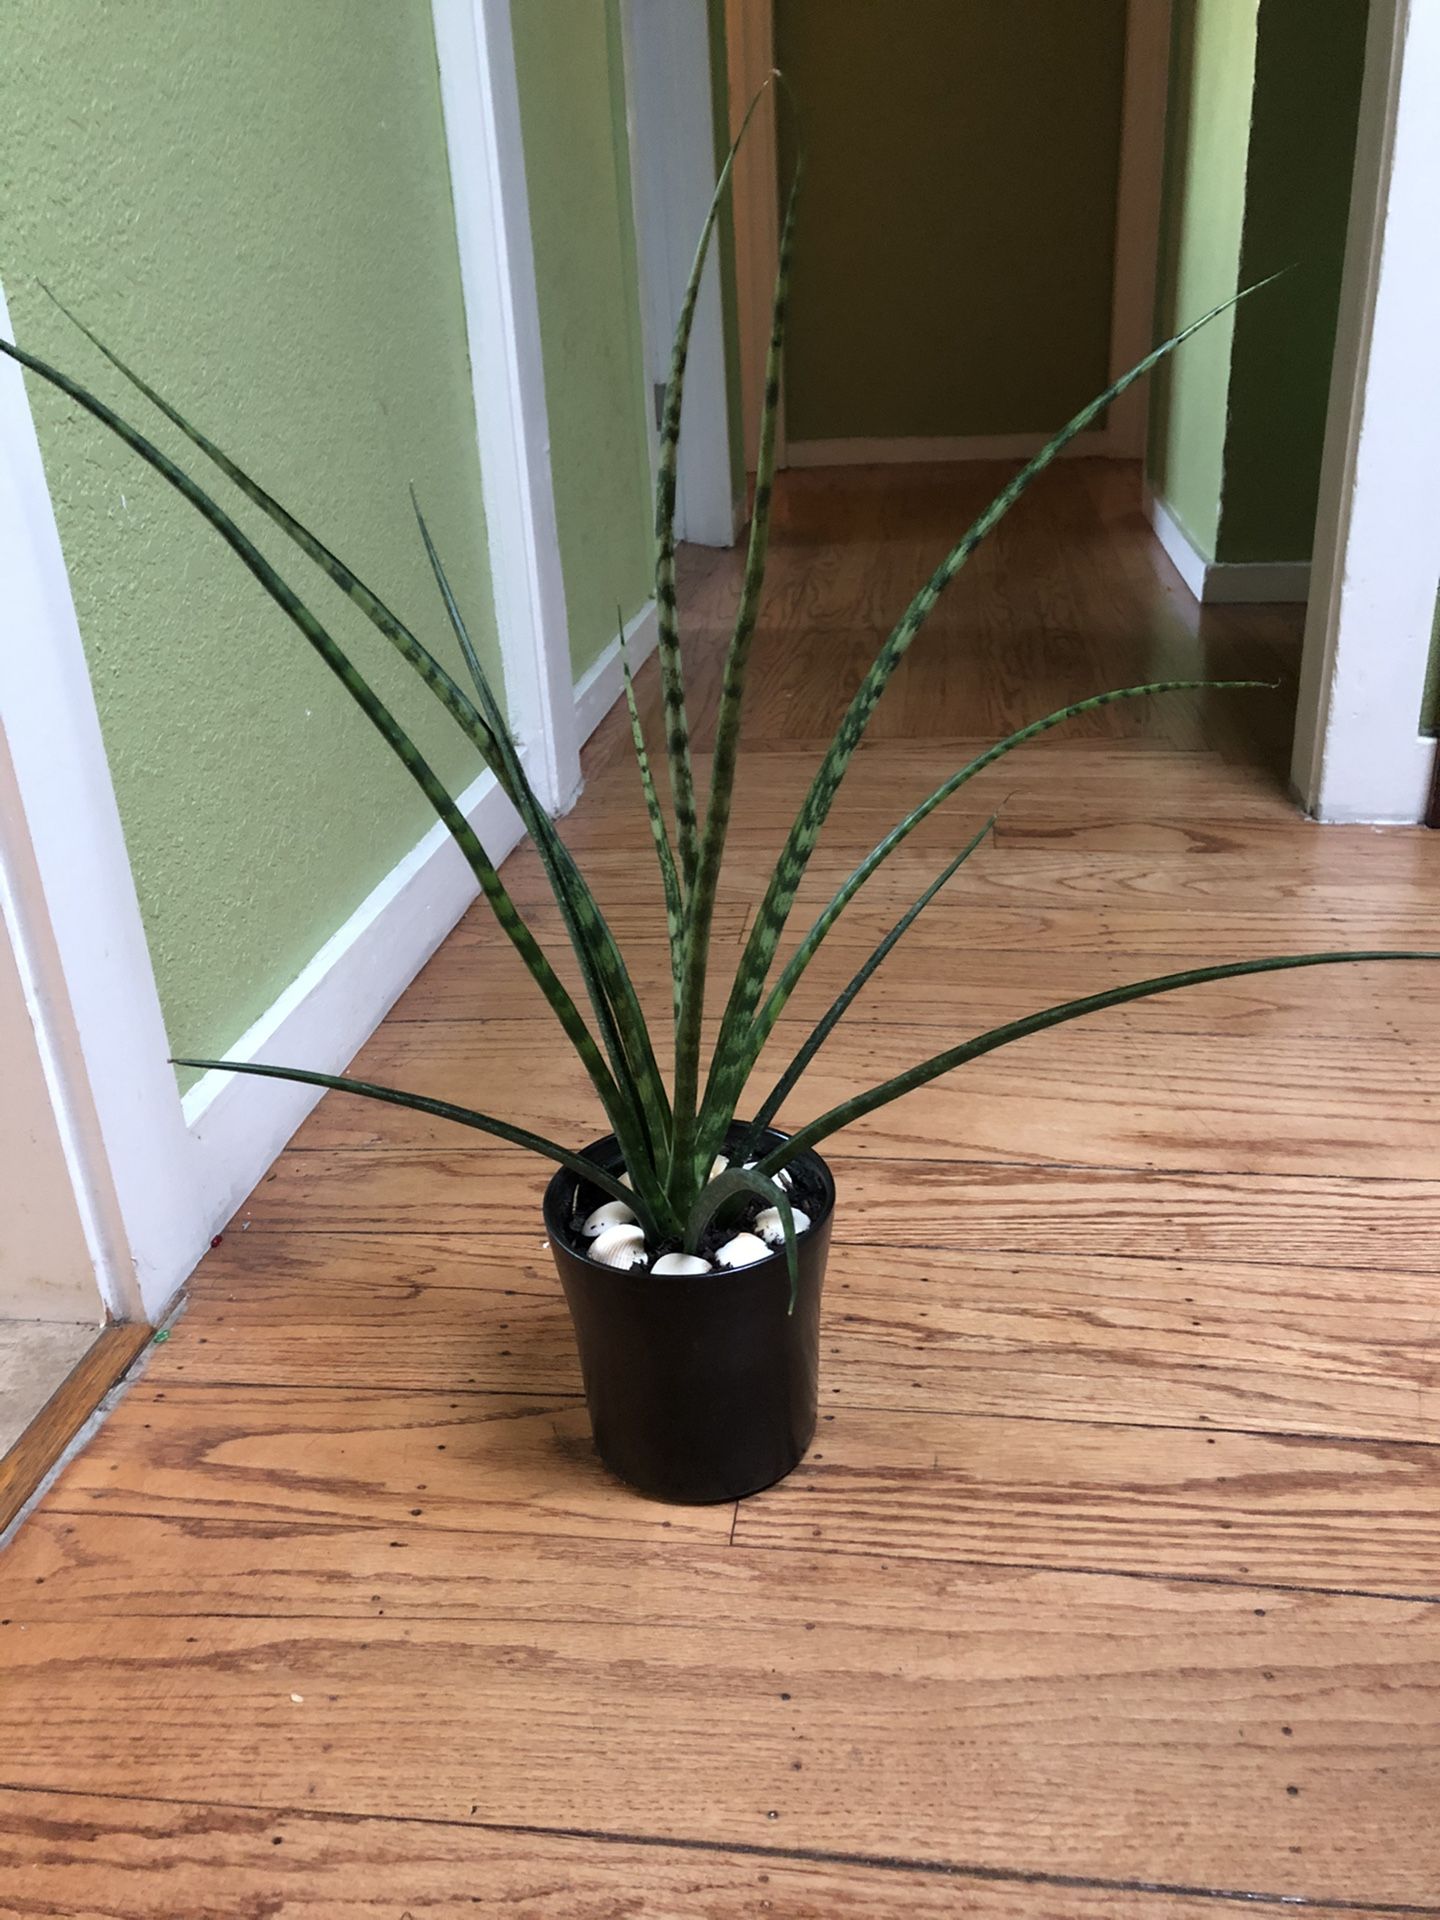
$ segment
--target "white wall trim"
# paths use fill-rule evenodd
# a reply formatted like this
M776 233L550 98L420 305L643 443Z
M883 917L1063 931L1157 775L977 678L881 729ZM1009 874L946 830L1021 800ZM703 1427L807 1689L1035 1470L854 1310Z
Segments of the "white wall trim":
M443 824L437 821L371 892L257 1021L224 1051L227 1058L302 1067L340 1075L478 894L473 875ZM208 1232L223 1227L323 1095L311 1087L211 1071L185 1094L182 1108L195 1148L195 1173ZM487 770L460 795L459 803L497 867L523 836L518 816Z
M1171 0L1128 0L1113 278L1110 371L1112 382L1145 356L1155 340L1155 315L1171 32ZM1149 381L1137 383L1110 405L1103 434L1109 453L1117 457L1142 458L1146 447Z
M994 435L873 437L791 440L788 445L788 463L795 467L814 467L992 460L1024 460L1041 450L1051 437L1050 433L1038 432ZM1065 449L1062 458L1107 457L1111 443L1105 433L1081 433Z
M1434 343L1440 331L1440 253L1434 245L1434 210L1440 191L1440 6L1378 0L1371 10L1351 211L1317 522L1314 593L1307 622L1292 772L1293 786L1308 811L1324 821L1417 821L1423 818L1437 745L1417 732L1440 571L1440 383L1433 378Z
M623 672L620 653L620 642L618 638L608 645L591 665L575 682L573 694L577 734L582 743L590 737L623 693ZM624 627L625 647L632 673L637 675L640 667L653 651L658 641L658 619L653 598Z
M778 195L777 92L773 85L761 100L737 157L733 177L736 283L745 461L749 473L756 469L780 232ZM726 0L726 33L730 139L735 139L750 103L775 70L773 0ZM777 469L788 464L783 386L776 420L775 459Z
M340 1075L479 894L474 879L443 825L437 822L381 881L256 1022L225 1051L226 1058L297 1066ZM206 1237L228 1221L323 1095L311 1087L213 1071L204 1075L183 1097L184 1118L194 1144L194 1166ZM460 805L497 866L523 839L520 819L487 770L460 797ZM574 729L581 742L592 733L624 691L618 637L574 684L571 699ZM625 625L625 642L635 672L654 649L659 629L653 600Z
M431 0L467 329L495 611L504 669L507 715L542 803L553 812L566 812L579 795L580 775L573 716L567 618L550 464L548 420L509 0Z
M1309 595L1310 567L1309 562L1216 562L1203 555L1157 495L1147 488L1144 508L1157 541L1193 597L1204 604L1304 604Z
M631 143L630 168L635 212L644 357L648 389L667 380L673 337L696 247L714 190L717 169L706 0L626 0L622 16ZM731 487L730 432L717 232L709 251L694 318L686 373L677 479L676 532L681 539L714 547L729 547L734 539L735 505Z
M0 646L0 729L8 748L1 801L6 911L104 1304L116 1318L157 1317L192 1267L205 1240L186 1165L187 1143L154 979L54 514L20 368L7 359L0 366L0 577L5 581L5 645ZM0 327L10 336L8 312L0 294Z

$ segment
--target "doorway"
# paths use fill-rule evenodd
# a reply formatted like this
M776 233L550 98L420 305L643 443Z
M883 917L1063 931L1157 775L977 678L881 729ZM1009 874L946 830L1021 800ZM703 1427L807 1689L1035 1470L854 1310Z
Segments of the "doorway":
M787 368L785 464L818 466L1011 457L1031 452L1148 346L1154 306L1169 0L1099 0L1083 9L1030 0L1000 10L977 0L914 0L903 9L876 8L862 0L726 0L731 133L772 67L791 83L781 103L764 102L736 172L736 277L748 460L753 458L777 241L776 182L789 180L803 148L806 184L798 222ZM1138 458L1144 443L1144 393L1133 391L1076 451Z

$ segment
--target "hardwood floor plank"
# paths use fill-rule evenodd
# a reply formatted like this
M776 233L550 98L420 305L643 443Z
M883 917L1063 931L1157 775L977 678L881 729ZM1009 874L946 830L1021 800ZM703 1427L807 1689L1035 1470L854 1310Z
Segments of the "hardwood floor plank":
M1196 929L1181 953L980 947L957 952L957 941L930 937L922 919L890 954L846 1021L870 1027L964 1023L975 1031L1058 1001L1157 974L1246 957L1234 941ZM1112 1009L1105 1017L1110 1032L1248 1035L1298 1040L1382 1038L1434 1046L1440 1033L1440 988L1420 969L1371 965L1251 976ZM448 948L387 1015L387 1024L531 1019L537 992L528 976L518 979L471 957L462 965L448 964ZM842 919L798 984L786 1010L791 1021L813 1023L868 956L883 928ZM642 1003L652 1007L668 990L667 957L648 936L625 943ZM727 962L716 959L716 979L727 975ZM1246 937L1247 952L1261 950Z
M646 1538L651 1533L724 1540L731 1529L731 1506L671 1508L639 1498L606 1473L594 1456L584 1404L574 1396L547 1402L528 1396L450 1392L401 1394L369 1393L341 1387L281 1390L173 1386L138 1387L129 1420L108 1425L53 1489L54 1510L139 1510L236 1519L378 1520L408 1541L436 1526L491 1538L541 1527L582 1537Z
M838 1142L848 1154L1017 1161L1245 1172L1427 1177L1436 1170L1435 1125L1440 1106L1423 1048L1404 1040L1334 1039L1318 1052L1304 1036L1115 1033L1103 1013L981 1058L849 1128ZM604 1126L580 1065L567 1050L537 1048L532 1022L453 1022L433 1037L411 1025L381 1028L356 1061L357 1076L464 1104L500 1074L525 1090L524 1121L549 1137L574 1137L576 1114L595 1108L596 1133ZM949 1028L853 1025L823 1049L782 1111L781 1122L796 1125L975 1030L954 1020ZM453 1123L372 1101L337 1096L322 1103L297 1136L298 1148L430 1145L442 1150L464 1136ZM775 1035L756 1073L756 1090L768 1089L806 1034L804 1023L789 1022Z
M4 1629L9 1673L0 1712L6 1786L187 1799L203 1778L209 1799L284 1808L633 1834L638 1808L656 1838L866 1854L1014 1870L1017 1844L1029 1872L1275 1892L1318 1900L1431 1903L1440 1868L1440 1837L1432 1817L1440 1784L1440 1608L1303 1595L1256 1596L1224 1589L973 1570L955 1576L943 1611L912 1604L904 1628L820 1625L816 1610L854 1561L764 1554L773 1602L748 1625L602 1626L407 1621L149 1621L144 1633L94 1635L68 1623ZM897 1592L910 1580L905 1561L887 1562Z
M1095 1571L1105 1570L1431 1597L1440 1596L1440 1553L1431 1551L1440 1505L1440 1446L1131 1427L1040 1419L872 1412L829 1399L832 1407L803 1466L766 1497L741 1503L733 1536L736 1546L780 1546Z
M1440 1602L1440 1497L1440 1170L1433 1150L1440 971L1416 966L1271 976L1129 1007L996 1055L831 1143L840 1193L823 1331L821 1437L798 1475L740 1508L668 1509L625 1493L594 1461L570 1333L539 1220L544 1165L477 1136L329 1098L197 1272L189 1313L0 1558L0 1913L135 1920L512 1912L545 1920L651 1916L1181 1920L1251 1910L1440 1914ZM1301 620L1295 608L1193 608L1155 553L1131 467L1060 462L980 552L894 675L825 824L786 942L897 818L991 741L1073 698L1158 677L1262 676L1280 690L1114 703L1008 755L934 814L852 905L776 1035L770 1074L956 842L1003 800L997 831L859 1001L788 1109L800 1118L960 1035L1066 997L1185 966L1315 946L1440 943L1440 835L1316 827L1298 818L1285 786ZM902 605L1009 470L1003 464L788 473L776 493L774 565L753 649L729 876L716 912L711 1027L782 836L845 705ZM574 1143L605 1130L598 1108L505 940L479 909L449 938L360 1057L359 1070L510 1113ZM624 714L614 710L584 749L585 795L563 826L626 947L641 1000L668 1026L669 956ZM698 788L704 796L739 553L685 554L682 607ZM534 851L518 849L504 873L565 980L580 987ZM658 749L655 660L636 689Z
M769 1912L790 1920L890 1920L900 1910L914 1920L1215 1920L1216 1902L1203 1894L983 1876L958 1865L927 1872L887 1862L791 1858L779 1847L750 1852L597 1839L594 1835L495 1831L470 1822L442 1823L319 1814L303 1808L279 1811L55 1793L0 1792L0 1869L9 1891L0 1912L33 1920L173 1920L180 1913L222 1920L350 1920L473 1920L480 1885L486 1906L533 1920L691 1920L751 1920ZM1265 1917L1295 1912L1283 1898L1247 1898L1246 1911ZM1365 1908L1327 1908L1327 1920L1365 1920Z
M825 1377L844 1403L911 1411L1005 1413L1018 1407L1049 1416L1440 1441L1440 1378L1435 1275L1236 1265L1219 1258L1180 1261L1107 1255L1018 1255L887 1245L882 1260L848 1234L832 1247L823 1322ZM581 1383L568 1316L548 1253L524 1234L316 1234L304 1237L257 1230L231 1234L207 1263L207 1282L171 1335L166 1374L177 1383L574 1393Z
M573 1400L538 1407L521 1395L390 1393L355 1388L137 1387L132 1421L106 1431L67 1472L51 1498L54 1512L137 1512L231 1521L377 1521L394 1528L409 1552L435 1527L491 1539L543 1529L579 1539L679 1536L762 1545L812 1543L960 1560L1227 1579L1407 1595L1440 1595L1440 1445L1149 1427L1036 1418L876 1411L846 1403L845 1388L826 1375L820 1432L804 1467L771 1495L733 1507L671 1509L638 1499L610 1478L593 1456L584 1406Z
M1314 1177L989 1163L927 1158L892 1160L845 1151L828 1156L840 1189L834 1243L925 1244L934 1249L1067 1255L1134 1255L1158 1259L1216 1258L1234 1263L1440 1274L1440 1179ZM291 1150L256 1189L241 1217L258 1229L306 1234L473 1232L478 1204L491 1230L531 1236L539 1253L540 1199L547 1175L532 1157L505 1148L457 1148Z

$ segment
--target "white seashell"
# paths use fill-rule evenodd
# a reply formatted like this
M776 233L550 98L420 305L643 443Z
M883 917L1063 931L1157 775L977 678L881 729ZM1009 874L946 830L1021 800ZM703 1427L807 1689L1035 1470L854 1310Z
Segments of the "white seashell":
M729 1158L723 1154L717 1154L713 1160L710 1169L708 1178L713 1181L730 1166Z
M590 1249L591 1258L618 1269L628 1269L646 1262L646 1252L643 1230L637 1225L620 1223L605 1227L595 1239Z
M767 1207L758 1214L753 1224L755 1233L772 1247L782 1246L784 1242L784 1230L779 1208ZM793 1207L792 1212L794 1228L797 1238L807 1230L811 1224L809 1215L798 1207Z
M657 1258L650 1269L653 1274L666 1275L693 1275L712 1270L710 1261L700 1256L681 1252L670 1252Z
M764 1242L750 1232L742 1232L735 1235L718 1249L715 1257L721 1267L736 1268L769 1258L772 1252Z
M769 1177L775 1184L788 1193L793 1188L793 1178L788 1168L782 1168ZM752 1171L758 1167L759 1162L753 1161L745 1164L745 1170Z
M584 1221L581 1231L585 1237L593 1239L603 1233L607 1228L619 1225L633 1225L638 1217L625 1203L612 1200L604 1203L595 1209Z

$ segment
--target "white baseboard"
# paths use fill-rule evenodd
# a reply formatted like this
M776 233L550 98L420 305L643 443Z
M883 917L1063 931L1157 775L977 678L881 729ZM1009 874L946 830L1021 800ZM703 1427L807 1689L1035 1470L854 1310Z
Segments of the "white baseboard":
M251 1028L226 1050L226 1058L299 1066L333 1075L342 1072L476 896L476 882L446 829L438 821L373 890ZM210 1232L218 1230L247 1196L321 1097L320 1090L297 1084L210 1071L187 1092L182 1103L197 1162L196 1175ZM496 865L521 839L520 819L486 770L460 795L460 805Z
M1052 436L1043 432L1000 435L872 437L799 440L788 439L785 452L787 466L807 468L834 466L1025 459L1040 451ZM1111 457L1119 451L1104 431L1079 434L1065 449L1064 457Z
M582 744L592 734L624 691L619 638L613 640L576 682L574 691L577 733ZM658 638L658 620L654 601L650 600L624 627L625 646L632 672L636 672L654 649Z
M1158 497L1147 488L1145 496L1146 515L1161 547L1195 600L1205 604L1303 604L1309 597L1310 562L1271 562L1221 563L1206 558Z
M1312 816L1323 824L1419 825L1426 816L1439 746L1434 738L1418 735L1411 741L1363 742L1361 751L1336 751L1324 755ZM1306 804L1304 795L1296 794L1302 807Z
M258 1020L226 1050L226 1058L300 1066L331 1074L341 1073L478 894L473 877L444 827L438 821L383 879ZM228 1221L320 1099L321 1090L290 1083L211 1071L182 1100L207 1235ZM487 770L460 795L460 804L496 866L523 838L519 818ZM575 684L574 695L578 736L585 740L624 691L618 638ZM626 625L625 639L633 670L653 651L659 628L652 600Z

